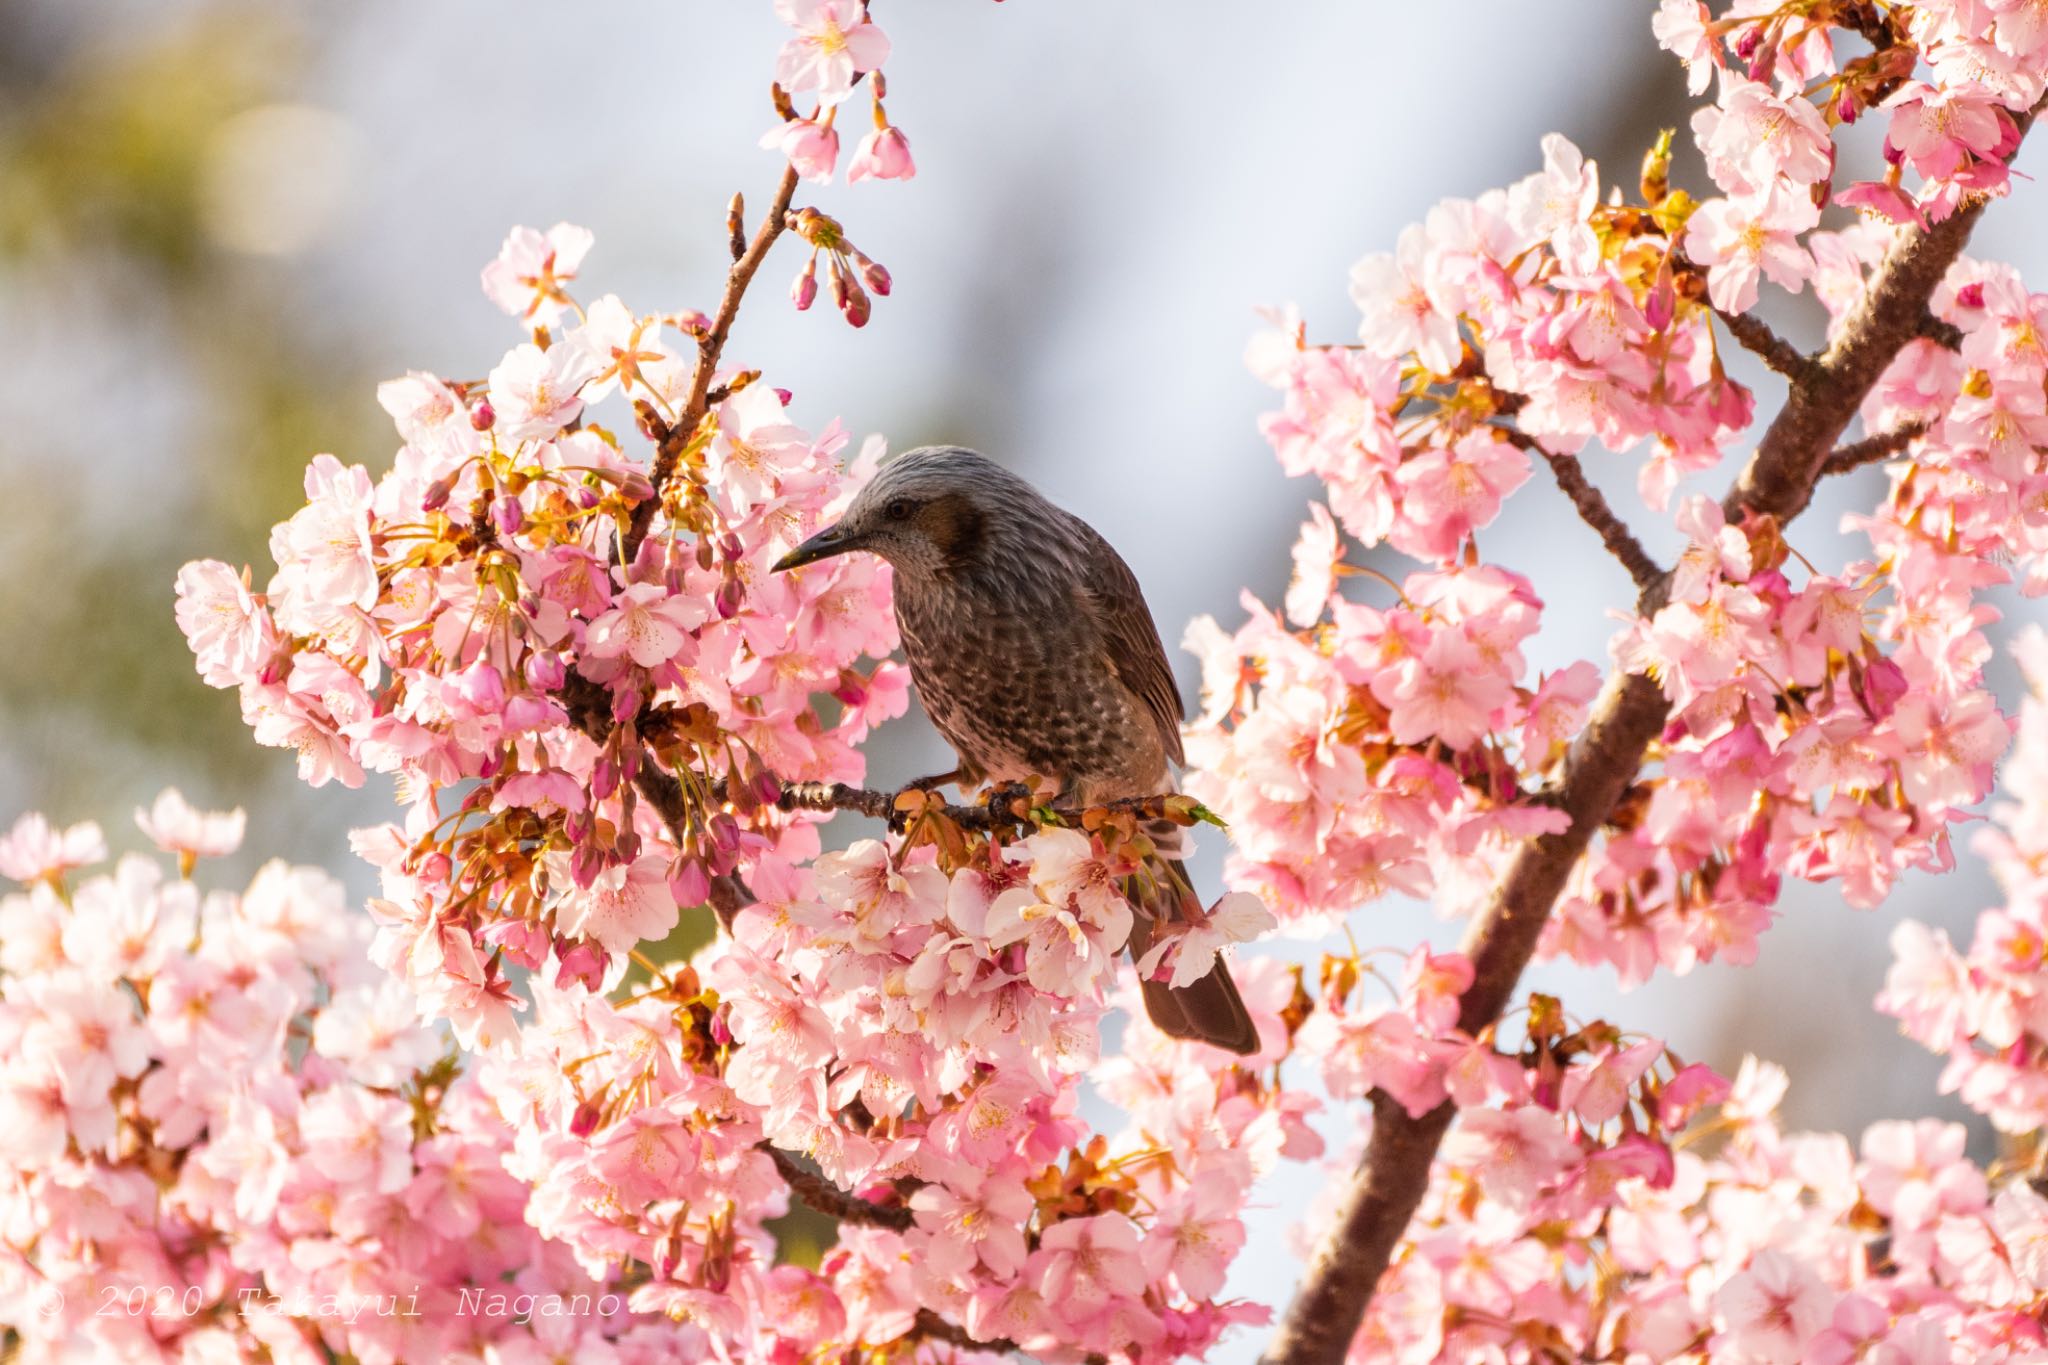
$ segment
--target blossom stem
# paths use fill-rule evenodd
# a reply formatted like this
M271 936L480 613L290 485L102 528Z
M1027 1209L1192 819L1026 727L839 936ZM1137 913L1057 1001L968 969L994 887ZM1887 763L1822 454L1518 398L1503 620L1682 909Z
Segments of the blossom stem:
M1625 569L1640 591L1647 591L1662 578L1664 571L1656 564L1620 517L1614 512L1598 488L1589 481L1578 458L1570 453L1553 453L1520 431L1502 428L1500 433L1522 450L1538 454L1549 463L1559 487L1586 523L1599 535L1604 546Z
M1722 505L1731 525L1757 514L1787 522L1805 508L1838 440L1887 365L1917 335L1934 289L1960 253L1987 201L1974 197L1941 223L1899 237L1831 347L1817 359L1789 367L1789 396ZM1609 675L1588 722L1569 754L1559 784L1534 798L1569 815L1567 828L1524 841L1466 936L1464 951L1473 963L1474 981L1460 1000L1459 1028L1475 1037L1500 1016L1535 950L1541 932L1575 865L1635 779L1651 744L1667 723L1671 706L1657 682L1618 669ZM1264 1360L1270 1365L1336 1365L1343 1361L1381 1278L1429 1183L1432 1162L1456 1112L1449 1101L1417 1117L1377 1089L1372 1096L1374 1122L1367 1152ZM1768 361L1798 354L1752 320L1724 317L1739 340L1770 338ZM1669 575L1641 591L1636 611L1649 616L1666 604Z
M707 331L698 341L698 358L693 373L689 396L679 415L661 441L649 475L654 495L637 505L622 544L622 561L631 563L651 525L666 485L674 473L676 464L706 412L711 379L745 293L777 238L785 231L788 212L798 181L797 169L792 165L785 166L772 203L750 243L731 267L718 308Z

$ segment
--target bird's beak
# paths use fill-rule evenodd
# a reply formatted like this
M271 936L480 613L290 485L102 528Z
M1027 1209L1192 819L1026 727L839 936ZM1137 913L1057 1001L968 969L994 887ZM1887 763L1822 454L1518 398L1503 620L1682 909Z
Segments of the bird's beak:
M858 537L836 525L822 530L793 549L773 565L773 571L780 572L811 564L859 548Z

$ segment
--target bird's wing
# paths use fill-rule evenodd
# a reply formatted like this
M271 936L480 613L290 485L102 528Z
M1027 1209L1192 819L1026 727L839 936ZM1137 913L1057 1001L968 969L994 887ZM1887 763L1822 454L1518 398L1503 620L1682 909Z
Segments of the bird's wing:
M1106 646L1109 661L1121 683L1145 704L1157 723L1168 755L1176 765L1185 762L1179 728L1185 713L1161 640L1134 573L1108 543L1084 523L1081 527L1100 552L1087 555L1085 576L1075 593L1081 607L1097 627Z

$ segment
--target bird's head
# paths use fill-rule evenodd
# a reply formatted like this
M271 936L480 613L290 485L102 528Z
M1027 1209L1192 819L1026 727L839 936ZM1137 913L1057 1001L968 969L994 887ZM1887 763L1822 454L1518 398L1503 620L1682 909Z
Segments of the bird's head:
M907 452L884 464L855 497L840 520L797 546L773 566L779 572L853 551L871 552L890 562L900 574L932 578L959 571L979 561L991 541L1041 499L1027 483L980 454L960 447L924 447Z

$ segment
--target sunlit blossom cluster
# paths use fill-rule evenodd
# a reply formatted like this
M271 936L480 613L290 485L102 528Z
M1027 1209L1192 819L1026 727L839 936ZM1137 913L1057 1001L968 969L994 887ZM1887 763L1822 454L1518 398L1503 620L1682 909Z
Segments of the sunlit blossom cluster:
M137 820L187 875L135 854L111 864L97 825L58 830L31 813L0 838L0 873L28 885L0 900L0 1211L10 1254L0 1258L0 1315L29 1359L274 1361L575 1358L649 1362L702 1354L698 1330L630 1312L615 1267L580 1268L525 1217L532 1191L506 1168L513 1134L438 1031L418 1023L409 992L368 960L369 922L346 906L339 883L318 870L268 862L239 894L187 880L197 860L234 851L244 817L198 812L169 791Z
M2048 1359L2037 1307L2048 1285L2048 1202L2022 1181L1997 1186L1965 1156L1962 1125L1926 1119L1875 1123L1855 1146L1839 1134L1784 1134L1775 1118L1786 1074L1751 1059L1732 1083L1690 1067L1630 1094L1598 1085L1598 1073L1574 1093L1571 1072L1545 1086L1534 1072L1533 1103L1466 1114L1446 1144L1421 1211L1352 1351L1353 1361L1451 1361L1560 1358L1640 1363L1707 1360L1759 1365L1952 1365ZM1642 1132L1697 1116L1668 1148L1647 1141Z
M437 1282L516 1269L537 1286L617 1290L632 1321L578 1327L623 1356L639 1337L729 1359L943 1359L984 1346L1056 1361L1197 1356L1267 1311L1226 1294L1257 1182L1280 1161L1324 1155L1311 1114L1381 1096L1412 1119L1453 1104L1460 1116L1352 1358L1911 1362L2036 1358L2048 1204L1962 1160L1957 1128L1882 1124L1862 1144L1777 1131L1778 1072L1753 1064L1735 1082L1537 996L1508 1024L1464 1018L1478 955L1402 949L1397 980L1351 943L1313 974L1264 959L1236 964L1262 1046L1250 1059L1164 1039L1131 1010L1131 815L1029 808L964 824L913 790L868 837L830 854L796 789L861 781L868 731L906 709L886 568L852 555L776 575L777 559L839 512L881 458L720 353L739 297L782 232L798 239L797 306L826 290L856 325L890 276L794 188L836 174L839 116L864 84L875 117L846 178L909 176L909 147L883 110L889 42L857 0L778 0L781 199L751 243L732 210L733 269L718 311L643 312L580 287L593 239L574 225L514 230L481 279L518 339L482 379L411 374L379 389L402 444L386 473L318 456L263 577L204 560L179 574L177 612L201 671L314 785L391 775L402 810L353 840L382 879L365 929L307 874L268 869L243 898L207 899L128 864L69 893L68 874L105 856L96 831L26 822L0 843L0 872L28 883L0 946L32 1198L84 1187L66 1163L143 1163L162 1145L191 1154L144 1191L210 1234L159 1243L245 1276L356 1276L468 1236ZM1874 906L1904 870L1951 864L1950 826L1985 797L2011 732L1985 685L1994 584L2043 588L2048 303L2001 266L1959 262L1862 412L1896 460L1881 500L1850 519L1868 551L1819 566L1777 516L1737 514L1681 485L1756 440L1756 399L1723 360L1764 285L1816 292L1839 333L1871 293L1891 243L2008 186L2007 162L2048 77L2048 31L2028 5L1664 4L1654 30L1711 96L1689 123L1715 192L1678 188L1667 141L1622 188L1557 135L1516 185L1445 203L1351 273L1359 340L1318 346L1289 311L1249 352L1280 405L1261 425L1286 471L1318 481L1283 603L1189 630L1204 675L1178 823L1223 817L1234 894L1144 971L1188 974L1269 925L1314 940L1388 893L1477 908L1530 841L1571 824L1551 797L1602 688L1592 661L1535 674L1525 657L1546 611L1529 578L1481 553L1506 500L1537 476L1568 488L1632 461L1634 514L1668 518L1686 547L1668 573L1630 563L1643 596L1609 643L1613 667L1652 679L1670 719L1558 900L1541 947L1636 983L1709 960L1749 961L1788 873ZM2043 960L2034 782L1988 845L2012 896L1967 955L1909 930L1884 1005L1952 1062L1951 1087L2014 1129L2048 1113L2034 1003ZM399 1213L444 1146L484 1171L488 1215L404 1244ZM143 823L182 868L234 845L240 827L166 800ZM817 1264L796 1261L768 1224L800 1198L841 1221ZM1838 127L1883 118L1882 166L1863 181L1838 168ZM264 1079L194 1097L179 1089L214 1044ZM292 1180L332 1107L346 1148L303 1194ZM266 1174L254 1204L205 1175L228 1156ZM1086 1087L1122 1111L1099 1130L1082 1116ZM351 1354L407 1354L378 1326ZM1830 203L1866 211L1842 230L1817 229Z

